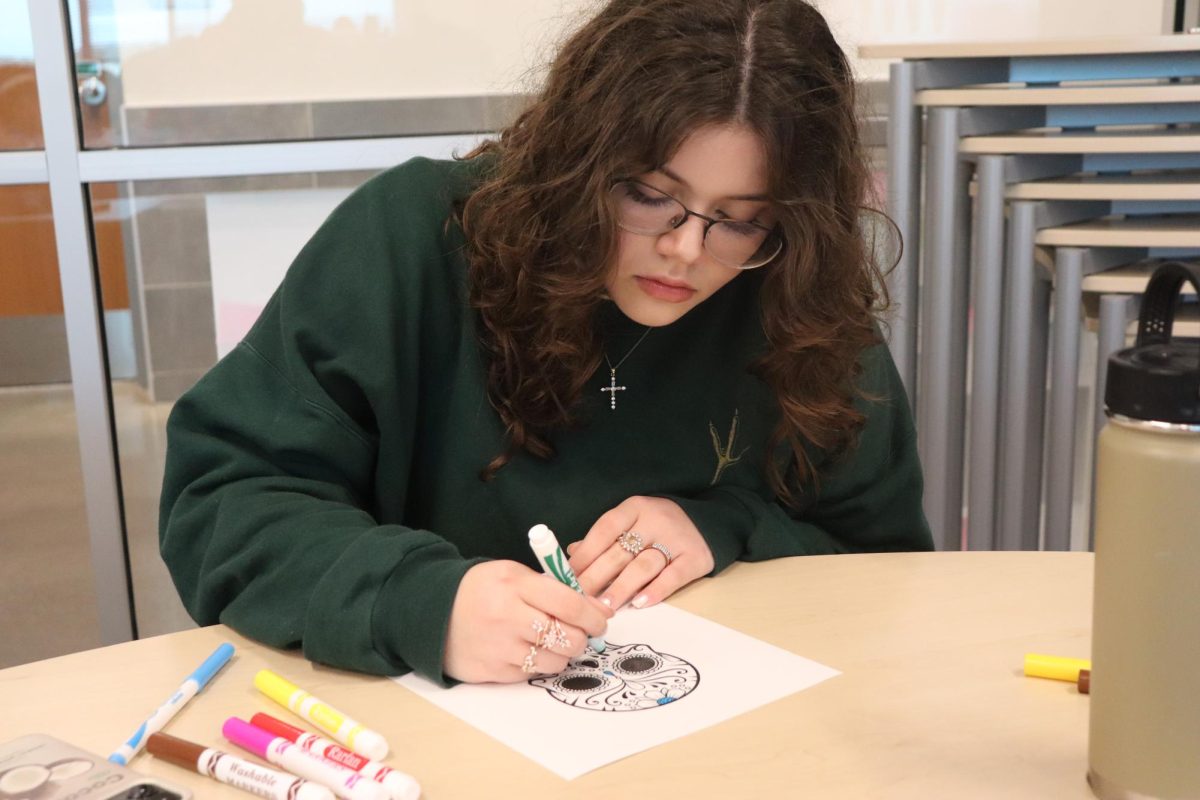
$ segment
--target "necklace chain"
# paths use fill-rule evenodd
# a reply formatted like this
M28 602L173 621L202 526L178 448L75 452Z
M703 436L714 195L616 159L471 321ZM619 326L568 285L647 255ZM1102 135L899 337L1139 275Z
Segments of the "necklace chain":
M610 371L615 372L629 357L637 348L647 336L651 329L649 326L644 333L617 363L616 365L613 365L608 356L606 351L603 351L603 354Z

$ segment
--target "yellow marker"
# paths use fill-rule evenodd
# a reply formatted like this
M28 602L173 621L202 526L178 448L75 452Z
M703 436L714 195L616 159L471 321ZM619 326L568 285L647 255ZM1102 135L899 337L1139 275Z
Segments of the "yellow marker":
M381 760L388 755L388 745L380 734L365 727L276 674L266 669L258 671L254 679L254 686L269 698L325 731L348 748L375 760Z
M1069 658L1038 654L1026 654L1024 664L1024 675L1029 676L1058 680L1076 683L1081 669L1091 670L1091 661L1087 659Z

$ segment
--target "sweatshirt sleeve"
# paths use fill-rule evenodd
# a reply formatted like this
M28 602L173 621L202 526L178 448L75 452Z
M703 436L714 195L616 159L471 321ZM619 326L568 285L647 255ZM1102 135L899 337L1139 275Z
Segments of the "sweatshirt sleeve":
M375 406L386 396L399 429L415 427L416 391L382 394L370 382L390 373L397 386L415 385L419 346L416 316L424 292L415 259L441 253L439 226L416 211L408 217L409 238L431 237L428 242L407 241L392 221L406 211L396 206L394 183L375 179L343 202L299 256L248 337L175 404L167 425L168 447L160 510L160 549L186 608L198 624L224 623L252 638L279 648L301 647L312 661L375 674L399 674L411 669L443 682L441 662L450 610L460 580L470 565L452 544L432 532L377 522L372 516L379 419ZM394 320L392 329L377 330L379 319ZM405 480L386 490L404 493ZM378 315L362 311L383 304Z
M863 354L864 370L860 383L866 396L858 402L867 418L857 446L823 469L817 486L809 485L805 506L798 511L741 486L717 486L690 498L673 497L701 532L714 555L714 575L736 560L756 561L788 556L860 552L933 550L933 541L922 507L923 482L912 419L904 390L885 345L877 345Z

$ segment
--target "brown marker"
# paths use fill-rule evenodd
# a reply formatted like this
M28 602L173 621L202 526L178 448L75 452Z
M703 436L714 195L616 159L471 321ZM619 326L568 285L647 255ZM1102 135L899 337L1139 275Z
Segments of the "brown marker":
M206 747L164 733L154 733L147 739L146 749L155 756L218 781L271 800L335 800L335 796L329 788L231 755L216 749Z
M1086 669L1081 669L1077 681L1077 685L1078 691L1082 694L1090 694L1090 670Z

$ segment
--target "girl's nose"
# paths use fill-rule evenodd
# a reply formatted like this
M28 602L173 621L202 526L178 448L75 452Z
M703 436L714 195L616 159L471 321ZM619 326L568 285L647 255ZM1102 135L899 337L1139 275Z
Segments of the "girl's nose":
M657 245L660 255L677 260L689 266L700 258L704 250L705 221L698 217L690 216L682 225L659 236Z

